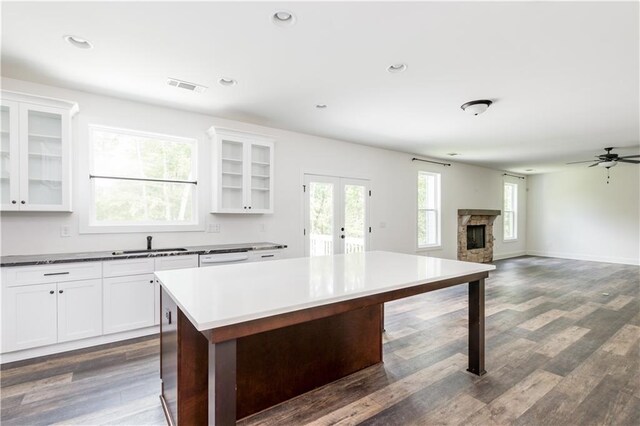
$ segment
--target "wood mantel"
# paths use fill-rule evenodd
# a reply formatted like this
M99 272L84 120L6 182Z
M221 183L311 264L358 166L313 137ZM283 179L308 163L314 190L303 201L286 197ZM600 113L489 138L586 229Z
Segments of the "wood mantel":
M458 216L470 216L474 215L479 216L497 216L501 215L501 210L496 210L476 209L459 209L458 212Z

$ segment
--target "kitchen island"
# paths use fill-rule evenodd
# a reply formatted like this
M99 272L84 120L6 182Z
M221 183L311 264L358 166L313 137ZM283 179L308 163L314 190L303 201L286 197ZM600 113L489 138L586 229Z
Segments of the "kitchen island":
M387 252L367 252L342 255L278 260L272 262L222 266L217 268L175 270L156 273L162 288L161 357L162 401L168 424L192 424L231 425L237 420L382 361L382 306L386 302L461 284L469 284L469 345L468 372L484 375L484 280L495 266Z

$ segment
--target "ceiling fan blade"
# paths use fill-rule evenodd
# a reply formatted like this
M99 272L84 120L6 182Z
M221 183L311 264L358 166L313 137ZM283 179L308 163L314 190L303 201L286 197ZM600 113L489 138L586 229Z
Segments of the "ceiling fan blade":
M574 164L587 163L596 161L600 161L598 160L587 160L585 161L570 162L565 164Z
M620 159L620 158L616 161L618 162L629 163L636 164L640 164L640 160L636 160Z
M637 158L639 158L640 156L640 155L631 155L627 156L617 157L620 159Z
M598 165L599 163L600 165L600 161L599 161L587 167L593 167Z

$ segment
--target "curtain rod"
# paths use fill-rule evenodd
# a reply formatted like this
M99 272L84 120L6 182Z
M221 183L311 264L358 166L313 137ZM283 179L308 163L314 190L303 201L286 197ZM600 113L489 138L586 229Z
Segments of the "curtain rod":
M412 161L420 161L429 163L438 164L444 166L451 166L451 164L450 163L446 163L434 161L427 160L421 159L415 157L410 160Z
M506 173L503 173L503 176L508 176L520 179L524 179L526 178L522 176L518 176Z

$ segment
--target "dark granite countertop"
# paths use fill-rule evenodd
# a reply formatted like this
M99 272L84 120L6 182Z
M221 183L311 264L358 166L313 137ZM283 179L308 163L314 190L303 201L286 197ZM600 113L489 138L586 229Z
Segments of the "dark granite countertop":
M227 244L218 245L198 246L185 246L183 251L160 252L147 252L123 254L114 254L122 251L111 251L68 253L42 254L40 255L18 255L4 256L0 257L0 267L40 265L63 263L117 260L139 258L170 256L176 256L198 254L213 254L263 250L282 249L287 248L286 245L268 242L259 242L255 243Z

